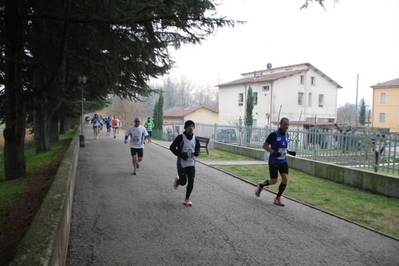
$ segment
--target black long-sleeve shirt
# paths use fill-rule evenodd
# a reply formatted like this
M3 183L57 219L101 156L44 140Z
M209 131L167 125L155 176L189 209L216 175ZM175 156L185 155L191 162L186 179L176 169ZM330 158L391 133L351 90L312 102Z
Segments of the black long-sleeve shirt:
M174 155L179 156L179 152L178 147L182 142L183 141L183 137L181 133L180 135L178 135L172 143L169 148L172 152ZM201 153L200 152L200 143L196 137L195 136L195 141L196 143L195 148L195 152ZM185 132L183 132L187 138L187 139L191 140L195 134L189 135Z

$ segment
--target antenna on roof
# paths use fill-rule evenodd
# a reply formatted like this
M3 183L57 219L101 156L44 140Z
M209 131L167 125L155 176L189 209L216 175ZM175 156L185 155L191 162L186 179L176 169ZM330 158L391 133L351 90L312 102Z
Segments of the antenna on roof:
M269 63L265 66L267 66L267 69L271 69L272 68L272 64L270 63Z

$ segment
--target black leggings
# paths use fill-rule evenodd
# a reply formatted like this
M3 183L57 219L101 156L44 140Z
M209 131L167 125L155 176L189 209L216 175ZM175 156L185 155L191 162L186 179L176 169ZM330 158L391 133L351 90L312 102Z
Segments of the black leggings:
M188 181L186 192L186 198L189 198L193 189L194 185L195 171L195 167L193 166L188 167L179 169L178 168L179 181L179 185L183 186L186 185L187 181Z

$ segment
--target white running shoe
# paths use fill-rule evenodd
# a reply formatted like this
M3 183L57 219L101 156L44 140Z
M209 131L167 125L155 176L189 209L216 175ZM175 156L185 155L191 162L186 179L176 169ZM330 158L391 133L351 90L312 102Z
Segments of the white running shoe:
M188 198L186 199L185 200L185 205L188 206L193 206L193 204L189 198Z
M177 191L178 187L178 182L179 178L177 175L174 180L173 186L175 190L176 189Z

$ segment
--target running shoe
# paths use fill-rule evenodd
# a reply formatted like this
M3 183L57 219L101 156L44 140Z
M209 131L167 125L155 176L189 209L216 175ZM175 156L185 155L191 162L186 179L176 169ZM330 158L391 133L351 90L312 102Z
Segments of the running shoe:
M178 187L178 182L179 178L177 175L174 180L173 186L175 190L176 189L177 191Z
M284 202L283 204L281 198L282 197L277 197L275 198L273 203L279 206L285 206Z
M189 198L186 198L185 201L185 205L188 206L193 206L193 204Z
M260 197L261 192L263 189L260 185L262 184L260 183L259 182L255 190L255 195L258 197Z
M136 175L136 168L133 173L132 174L132 175Z

